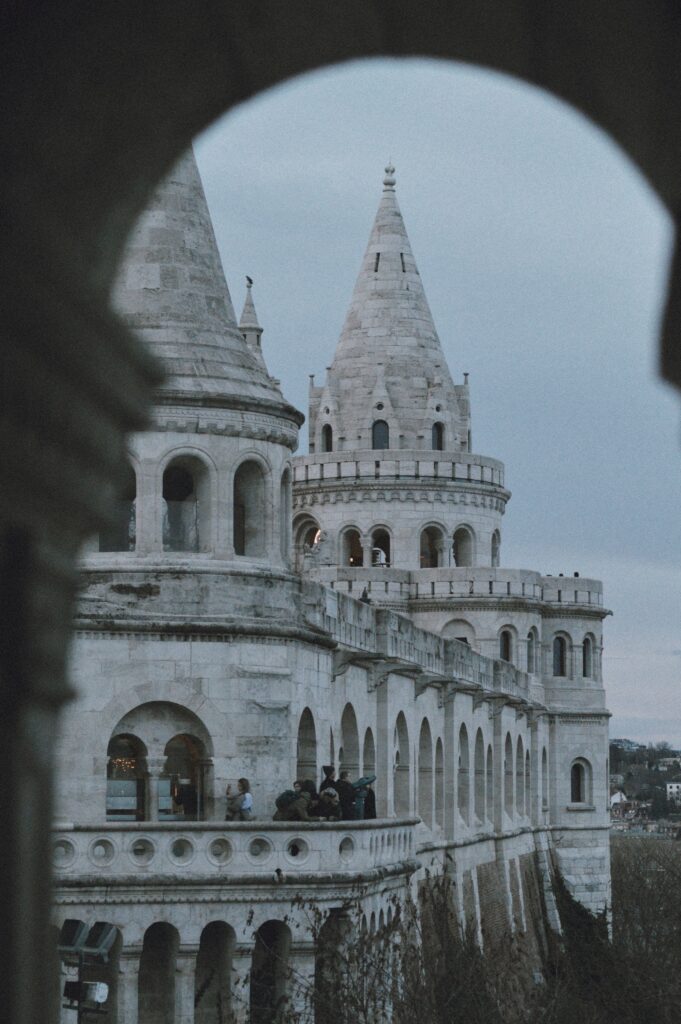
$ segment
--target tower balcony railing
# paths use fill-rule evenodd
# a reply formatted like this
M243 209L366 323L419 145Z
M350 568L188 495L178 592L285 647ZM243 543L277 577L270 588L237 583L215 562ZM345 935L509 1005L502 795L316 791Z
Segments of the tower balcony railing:
M258 876L280 882L294 874L345 877L386 869L407 870L415 855L415 826L421 821L416 816L396 819L331 822L279 822L254 820L249 822L109 823L102 825L57 825L53 833L52 846L56 883L92 885L136 879L173 876L191 880L222 881L227 885Z
M366 594L373 602L394 604L452 598L517 598L544 603L603 608L602 581L580 577L547 577L531 571L484 567L447 567L410 569L374 566L321 566L309 568L309 575L314 579L341 592L359 598L366 588Z
M430 450L405 449L367 450L321 453L297 458L294 467L293 486L309 484L332 484L336 482L343 485L352 480L369 480L374 479L395 482L400 480L432 482L436 481L504 487L504 464L495 459L471 453L457 452L441 452Z

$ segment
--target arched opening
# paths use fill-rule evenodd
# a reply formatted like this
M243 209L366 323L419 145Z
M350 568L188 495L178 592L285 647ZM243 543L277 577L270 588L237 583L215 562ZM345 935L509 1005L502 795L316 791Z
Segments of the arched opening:
M495 530L492 535L491 544L491 567L497 567L500 565L500 550L501 540L499 531Z
M532 797L531 774L531 758L529 748L525 753L525 782L524 786L525 798L525 816L530 817L532 813Z
M385 528L377 528L372 531L372 566L389 567L391 563L391 540L390 535Z
M319 525L315 519L306 515L296 520L293 527L295 560L295 570L301 572L305 566L305 561L307 557L315 558L322 535Z
M456 639L474 648L476 647L476 637L474 628L468 621L459 619L453 619L446 623L441 632L442 637Z
M235 555L249 557L260 557L266 554L266 525L267 521L265 473L260 463L254 460L247 460L239 465L234 476L233 489L233 543Z
M280 488L280 504L279 508L280 516L280 549L282 559L287 562L290 555L292 526L291 509L291 475L290 471L287 467L282 474Z
M342 554L342 564L346 566L360 567L363 566L364 557L361 536L358 530L354 528L349 528L344 530L341 538Z
M516 813L521 816L524 812L525 803L524 780L524 771L525 767L524 760L524 750L522 738L517 737L516 754L515 778L516 792Z
M485 752L482 731L479 727L476 734L474 761L474 809L476 820L480 824L485 820Z
M146 773L146 748L138 738L132 735L118 734L111 738L107 751L106 821L143 821L146 816L145 785Z
M441 451L444 450L445 444L445 430L443 422L436 422L432 425L431 438L431 446L433 450Z
M494 765L493 750L491 744L487 747L486 768L486 817L491 823L494 819Z
M234 930L224 922L216 921L209 924L202 930L196 964L194 990L194 1024L215 1024L215 1022L230 1020L232 1015L231 978L233 953L236 940Z
M438 737L435 750L435 818L438 826L444 827L445 782L444 771L444 753L442 740Z
M205 761L205 753L202 743L192 735L182 733L175 736L167 743L164 751L166 762L159 783L159 820L190 821L204 818L203 798L204 792L203 766Z
M472 530L466 526L460 526L453 534L452 554L455 567L471 567L474 563L474 536Z
M339 993L348 991L349 985L358 983L358 979L353 979L349 974L350 960L348 953L348 945L352 938L353 927L350 915L346 910L333 908L319 930L315 951L314 996L314 1021L318 1024L328 1024L337 1017ZM363 916L360 928L362 934L366 932L366 918Z
M410 813L410 774L409 735L405 714L401 711L397 716L393 739L393 790L395 814L400 815L406 815Z
M548 760L547 751L545 747L542 748L541 766L542 804L542 810L547 811L549 807L549 791L548 768Z
M275 1024L285 1018L288 1007L289 961L291 942L291 933L287 925L280 921L270 920L261 925L256 932L250 979L250 1024Z
M580 758L572 762L570 773L570 787L571 795L570 799L573 804L592 804L591 787L591 765L586 759Z
M184 552L197 552L209 550L211 545L210 528L210 489L208 468L200 459L189 456L182 456L172 460L163 473L163 546L165 551Z
M340 771L345 770L349 772L351 780L356 780L359 776L359 736L356 716L352 704L348 703L344 709L341 720L341 731L342 761L340 765Z
M425 824L432 828L433 822L433 754L431 732L428 720L424 718L421 726L419 738L418 773L418 812Z
M177 930L169 924L161 922L152 925L145 931L139 965L138 986L138 1024L175 1024L175 986L177 953L179 946L179 936Z
M555 636L553 642L553 677L564 677L567 673L567 646L566 639L562 636Z
M442 565L445 545L443 533L441 529L435 526L428 526L421 531L420 540L420 568L436 568Z
M367 728L365 734L363 745L362 772L364 776L376 773L376 761L375 744L373 734L371 728Z
M503 629L499 634L499 658L504 661L511 663L513 660L513 637L511 631L507 629Z
M306 707L300 716L297 738L296 779L309 779L315 781L315 787L318 774L316 729L312 712Z
M513 746L510 733L507 733L504 752L504 810L510 818L513 814Z
M538 636L534 627L527 633L527 673L534 674L538 672Z
M132 466L127 463L123 479L109 510L109 524L99 532L99 552L125 552L134 551L136 546L136 475Z
M324 424L321 433L321 451L324 453L332 452L333 448L333 431L330 424Z
M465 824L470 824L470 775L469 746L466 726L462 723L459 733L458 756L457 787L457 793L458 809L461 817Z
M582 676L585 678L593 678L593 642L591 637L587 635L583 638L582 653Z
M389 427L387 422L383 420L376 420L372 426L372 450L384 450L389 448Z

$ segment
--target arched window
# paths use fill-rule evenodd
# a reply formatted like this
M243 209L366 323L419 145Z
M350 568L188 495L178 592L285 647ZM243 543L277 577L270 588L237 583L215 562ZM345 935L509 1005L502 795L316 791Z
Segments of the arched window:
M296 779L308 779L316 781L318 772L317 761L317 747L316 730L312 712L306 707L302 713L300 718L297 737Z
M497 567L500 565L500 543L501 543L499 531L495 530L492 535L491 546L491 567Z
M431 733L428 721L424 718L421 727L419 741L418 778L418 812L425 823L432 828L433 822L433 755Z
M537 672L537 638L536 631L532 627L527 636L527 669L528 673L533 674Z
M582 650L582 676L585 678L592 678L593 672L593 644L592 640L589 636L585 636L583 641Z
M517 737L516 754L515 782L516 788L516 813L521 816L524 812L525 803L524 780L524 751L522 739Z
M280 493L280 548L282 559L286 562L289 558L291 533L292 529L291 510L291 476L290 471L287 467L283 473L281 478Z
M442 565L442 558L445 548L442 530L435 526L429 526L422 530L420 537L420 568L435 568Z
M473 627L468 621L459 619L453 619L446 623L441 632L441 635L446 638L454 638L472 647L475 647L476 641L475 632Z
M487 747L486 768L486 817L491 823L494 819L494 765L493 750L491 744Z
M234 930L224 922L214 921L206 925L201 934L196 961L194 997L194 1024L212 1024L219 1020L229 1020L232 1016L231 976L233 954L236 941Z
M389 448L389 427L387 422L383 420L376 420L372 426L372 450L384 450Z
M558 677L566 676L567 660L567 646L565 638L561 636L555 636L553 642L553 676Z
M266 521L265 476L262 466L254 460L248 460L240 464L234 476L233 493L233 539L234 551L237 556L260 557L266 553Z
M333 433L331 425L327 423L323 425L321 433L321 449L323 453L332 452L333 448Z
M305 566L306 558L311 556L316 557L316 549L321 539L321 531L316 520L306 514L296 518L293 527L294 544L295 556L295 567L298 572L302 571Z
M171 924L158 922L151 925L145 932L139 964L138 1005L138 1024L156 1024L160 1021L171 1021L175 1019L175 995L177 954L179 947L179 933Z
M542 783L542 810L546 812L549 808L549 791L548 768L548 760L547 751L544 746L542 749L541 771Z
M163 477L163 500L164 504L163 527L163 545L165 551L199 552L210 548L210 523L209 478L207 467L198 459L184 456L176 459L166 468Z
M110 509L110 524L101 530L99 536L99 552L134 551L136 544L136 476L132 467L128 463L121 486L117 493Z
M482 823L485 817L485 759L484 744L482 730L478 729L476 734L474 764L474 802L475 816L478 823Z
M133 735L119 734L111 738L108 747L106 806L106 821L141 821L145 819L145 799L146 749L143 743Z
M469 567L473 565L474 557L474 538L471 530L467 527L460 527L454 532L452 549L454 564L457 567Z
M273 1024L284 1012L290 980L289 960L291 944L291 932L287 925L281 921L269 920L260 926L257 932L252 957L252 964L250 974L250 1024ZM168 1020L175 1019L171 1015Z
M441 451L444 450L444 436L445 438L444 424L440 422L437 422L432 425L432 444L431 446L433 450Z
M344 531L342 537L342 564L346 566L360 567L363 566L363 550L361 538L359 531L354 528L349 528Z
M372 565L388 568L391 563L391 544L390 535L386 529L382 528L377 528L372 533Z
M468 737L466 727L462 723L459 734L458 770L457 775L457 797L459 813L465 824L470 824L470 774Z
M529 817L532 812L531 808L532 802L531 771L531 758L529 748L525 754L525 814Z
M394 754L393 759L393 782L394 808L397 815L405 815L410 813L410 775L409 736L406 718L402 711L397 716L393 739Z
M346 770L350 773L351 779L356 780L359 774L359 736L356 716L352 704L348 703L345 707L341 720L341 738L342 756L339 770Z
M513 640L511 631L507 629L503 629L499 635L499 658L502 660L510 663L513 659Z
M513 746L510 733L507 733L505 744L504 757L504 808L507 815L512 817L513 813Z
M570 779L571 803L578 804L589 804L592 802L591 791L591 764L585 759L579 758L572 763L570 771Z
M375 774L376 764L375 744L373 734L371 728L367 728L365 734L363 745L362 772L364 776L371 774Z
M175 735L166 745L165 750L166 761L163 772L158 784L158 815L160 821L184 821L200 820L204 817L203 808L205 784L203 773L203 766L205 759L205 751L200 741L188 734Z
M442 740L438 738L436 745L435 758L435 816L437 824L441 827L444 826L444 756Z

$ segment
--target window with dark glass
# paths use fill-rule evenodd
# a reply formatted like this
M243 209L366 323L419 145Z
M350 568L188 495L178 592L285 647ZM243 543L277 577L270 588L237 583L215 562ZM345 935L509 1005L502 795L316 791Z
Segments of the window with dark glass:
M378 420L373 423L372 430L372 448L375 450L384 450L389 448L389 430L388 423L383 420Z
M444 426L441 422L437 422L432 425L432 449L440 451L444 449Z

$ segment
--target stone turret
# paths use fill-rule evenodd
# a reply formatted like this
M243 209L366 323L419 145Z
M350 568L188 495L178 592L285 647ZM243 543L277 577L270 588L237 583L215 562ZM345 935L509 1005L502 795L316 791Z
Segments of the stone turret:
M382 196L335 354L324 385L310 388L310 451L341 450L376 448L371 433L376 420L387 424L388 443L380 444L380 448L431 449L438 434L437 447L452 451L468 450L469 420L468 386L454 384L442 349L396 197L394 167L386 167Z
M261 347L261 341L263 330L259 323L252 295L253 280L247 275L247 289L245 301L239 323L239 328L246 343L258 362L266 369Z

